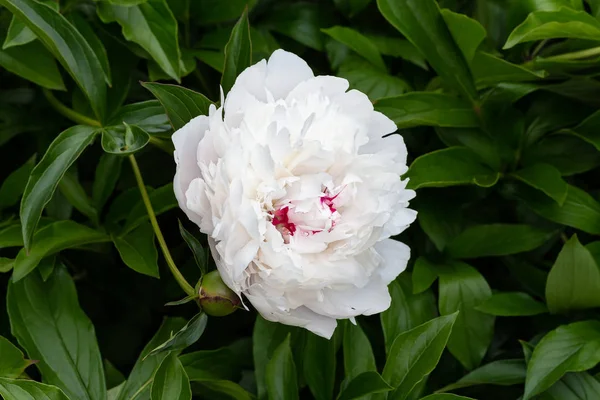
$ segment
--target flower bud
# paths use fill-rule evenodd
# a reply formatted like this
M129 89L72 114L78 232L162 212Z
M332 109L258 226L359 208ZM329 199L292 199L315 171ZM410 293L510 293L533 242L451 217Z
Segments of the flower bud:
M225 285L220 276L219 272L215 270L203 276L199 290L199 303L206 314L213 316L225 316L234 312L240 306L240 298L230 289Z

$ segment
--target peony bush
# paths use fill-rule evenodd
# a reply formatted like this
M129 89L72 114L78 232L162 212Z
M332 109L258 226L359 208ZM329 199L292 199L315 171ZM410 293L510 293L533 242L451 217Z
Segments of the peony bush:
M347 399L430 400L476 399L576 400L600 398L600 187L597 176L600 165L600 3L596 0L461 1L457 0L0 0L0 223L0 397L8 400Z

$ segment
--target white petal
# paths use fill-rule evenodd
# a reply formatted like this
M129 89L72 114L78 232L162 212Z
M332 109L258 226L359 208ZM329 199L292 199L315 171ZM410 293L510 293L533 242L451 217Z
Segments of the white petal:
M172 140L175 147L174 157L177 164L177 168L174 180L174 191L180 207L192 221L199 224L199 218L187 208L187 201L185 194L193 180L200 177L201 173L197 163L196 155L198 146L208 127L208 118L205 116L197 116L172 135Z
M269 59L267 65L267 69L266 84L267 88L275 100L286 98L291 91L302 82L314 77L312 70L304 60L292 53L279 49L274 52Z
M387 285L406 269L408 261L410 258L410 248L403 243L392 239L385 239L375 244L374 248L384 260L382 265L379 266L378 272L383 282Z

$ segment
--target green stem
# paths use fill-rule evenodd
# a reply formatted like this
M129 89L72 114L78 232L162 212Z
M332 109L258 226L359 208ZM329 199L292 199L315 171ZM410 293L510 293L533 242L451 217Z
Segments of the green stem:
M93 126L100 127L102 126L100 122L79 113L63 104L54 96L50 90L44 88L43 92L48 101L58 112L72 121L80 124Z
M540 59L542 61L554 61L577 60L596 56L600 56L600 47L595 47L593 48L587 49L579 51L562 54L554 56L545 57Z
M172 154L174 150L174 147L167 141L158 138L153 136L150 136L149 140L151 144L164 151L169 154Z
M152 226L168 266L176 281L187 295L192 296L196 296L196 293L193 287L188 283L175 264L166 243L159 226L147 191L138 165L134 155L129 155L129 159L144 203Z

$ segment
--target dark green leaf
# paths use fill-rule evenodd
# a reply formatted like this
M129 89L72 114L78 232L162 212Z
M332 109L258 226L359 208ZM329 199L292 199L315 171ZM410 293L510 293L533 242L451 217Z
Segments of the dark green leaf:
M394 37L367 35L366 37L375 45L381 54L404 59L425 70L428 70L428 66L424 57L414 45L410 42L408 40Z
M452 333L448 341L448 349L461 363L466 369L471 370L477 367L483 358L491 342L494 329L494 317L477 311L475 307L491 297L491 290L485 278L474 268L464 263L458 262L451 262L438 267L439 276L439 309L441 315L448 315L459 311Z
M409 84L401 78L389 74L374 66L360 57L352 55L340 65L338 73L339 76L348 80L352 89L358 90L366 94L372 101L393 96L398 96L408 91L412 90Z
M149 352L146 358L160 353L172 351L180 351L190 346L199 340L205 330L208 318L206 314L202 313L199 313L187 322L185 326L183 327L169 339Z
M27 249L32 247L32 239L43 209L50 200L60 181L68 169L75 161L83 151L93 140L96 133L96 128L85 126L75 126L64 131L56 137L41 160L32 171L22 199L20 212L24 242Z
M528 294L520 292L506 292L504 293L495 293L488 299L476 306L476 310L495 316L503 316L507 317L512 316L529 316L541 314L548 312L547 307L542 303L534 299Z
M173 191L173 187L172 182L153 191L149 195L150 202L156 215L163 213L173 208L177 207L178 204ZM148 219L147 211L145 205L141 199L132 209L129 205L128 212L125 224L120 234L122 236L130 232Z
M487 35L485 28L476 20L468 17L467 15L456 13L447 9L441 10L441 14L455 42L460 49L468 64L472 62L479 47L486 37Z
M471 64L471 68L478 87L484 86L488 86L502 82L523 82L539 80L547 76L546 71L534 71L518 65L509 62L486 52L478 51L475 55Z
M247 7L251 8L258 2L255 0L231 0L224 2L220 0L197 0L190 2L192 16L197 19L197 23L201 25L217 24L237 19Z
M45 382L56 386L63 390L70 398L86 400L104 400L106 396L106 387L102 360L96 339L93 325L80 308L74 283L65 268L57 268L47 282L43 282L39 274L32 274L18 282L11 281L8 286L7 306L12 332L31 358L38 360L37 367L41 372Z
M113 241L124 263L129 267L137 272L157 278L159 278L158 259L158 255L154 239L154 233L152 227L149 222L144 222L130 232L125 235L113 237Z
M190 382L184 369L178 358L176 353L170 353L162 362L155 373L151 388L151 400L191 400L192 396Z
M590 251L581 244L575 234L569 241L564 245L555 262L548 276L546 287L546 298L548 306L551 312L556 313L580 309L592 308L600 306L600 270Z
M528 166L540 163L544 163L552 165L560 171L561 175L571 175L588 171L600 165L600 152L591 145L576 137L564 135L553 135L546 138L525 150L521 159L523 165ZM571 154L577 154L577 157L572 157Z
M343 341L343 348L344 370L346 379L353 379L365 372L373 371L377 371L373 351L369 340L359 325L355 325L347 322L344 326Z
M492 256L498 256L514 254L532 250L540 246L550 239L553 233L527 225L511 224L489 224L487 225L476 225L466 229L451 241L447 247L448 254L455 258L474 258Z
M562 179L560 171L549 164L539 163L540 164L535 164L515 172L513 176L534 188L540 190L557 202L561 206L563 205L567 197L568 191L568 184Z
M109 197L111 196L120 177L123 160L125 158L110 154L104 154L100 156L100 160L96 168L94 181L92 189L92 203L96 209L96 210L101 211Z
M130 6L119 6L104 2L98 3L98 13L103 22L116 22L121 25L123 34L126 39L138 44L147 51L168 76L177 81L181 78L180 61L181 56L179 48L177 22L165 0L148 0L141 4Z
M307 384L315 399L320 400L332 399L336 374L336 348L334 340L328 340L311 333L308 335L304 352L304 363L303 361L304 374Z
M179 86L154 83L146 83L141 84L147 89L161 102L172 125L175 130L180 129L192 119L200 115L207 115L211 101L201 94Z
M349 400L362 398L364 396L371 394L388 392L393 389L376 371L369 371L361 374L350 380L344 389L340 393L336 400Z
M251 42L247 8L232 30L230 38L225 48L225 61L223 69L223 74L221 80L221 86L224 93L227 94L233 86L238 75L244 70L252 64L252 44Z
M25 189L26 184L30 174L35 164L35 155L28 160L28 161L5 178L0 187L0 210L17 204L21 197Z
M0 353L2 356L0 359L0 378L8 378L15 379L21 376L27 367L33 363L25 359L23 353L7 339L1 336L0 337Z
M457 395L453 394L443 393L437 393L422 398L421 400L476 400L471 398Z
M10 24L6 33L6 37L2 46L2 49L6 49L10 47L23 45L31 42L37 39L36 35L27 27L25 23L18 18L13 16ZM59 11L59 3L52 0L40 0L40 2L51 7L57 11Z
M14 266L14 259L12 259L4 257L0 257L0 273L5 273L11 271Z
M19 251L14 264L13 281L18 281L27 275L36 268L40 261L45 257L59 252L63 250L88 244L106 242L110 240L110 237L103 233L70 220L54 222L38 230L34 237L34 243L28 251L24 248Z
M499 173L493 171L482 163L477 155L469 149L464 147L453 147L436 151L424 155L416 159L411 165L407 175L410 179L409 183L409 187L413 189L417 189L425 187L441 187L471 184L483 187L491 187L497 182L500 176Z
M91 200L77 179L76 170L65 174L60 181L58 186L60 191L64 197L73 207L93 221L97 221L98 217L98 212L94 207Z
M147 355L156 347L170 338L172 333L180 329L186 322L180 318L167 318L149 343L145 346L137 360L128 378L119 392L115 400L130 400L136 398L150 399L150 387L156 370L169 353L161 353L150 356Z
M233 351L232 346L213 350L202 350L181 355L180 359L191 381L215 381L222 380L239 381L242 371L242 360L240 360L240 356Z
M0 249L10 247L23 247L23 239L21 231L21 224L14 224L0 229Z
M132 154L144 148L150 142L150 137L148 133L141 128L135 125L130 125L124 122L124 127L116 127L104 129L102 131L102 147L104 151L111 154L126 155Z
M215 397L207 397L210 398L222 398L238 400L255 400L255 397L248 392L242 387L234 382L223 380L210 380L200 382L199 385L202 388L201 392L209 396L213 395Z
M541 400L569 400L594 399L600 397L600 383L598 379L588 373L581 372L579 373L568 373L545 392L537 397Z
M40 40L61 63L77 83L88 99L97 117L102 121L106 110L106 86L104 80L104 72L101 64L93 50L82 35L57 11L52 8L34 0L0 0L0 3L10 10L13 14L22 20L36 35Z
M478 97L468 65L448 29L436 2L432 0L377 0L379 9L386 19L419 49L439 75L447 82L468 98L474 99Z
M520 359L511 359L509 360L502 360L494 361L481 367L476 369L464 376L455 383L446 386L438 391L448 391L478 385L496 385L507 386L521 384L525 382L526 374L526 364L524 360Z
M600 110L587 118L574 128L570 130L565 131L574 135L589 143L595 147L600 152L600 134L598 131L598 126L600 123Z
M126 105L120 108L116 115L111 118L108 125L120 125L124 123L137 126L150 133L160 133L170 131L171 127L164 108L158 100L149 100L141 102Z
M0 378L0 395L2 395L5 400L69 400L62 390L56 387L30 380L21 380L4 378Z
M519 43L539 40L559 38L570 38L579 39L600 40L600 22L586 12L573 10L565 7L557 11L537 11L530 14L525 21L514 29L507 40L503 48L508 49L513 47Z
M421 293L429 289L438 277L437 267L432 263L423 257L419 257L415 262L413 269L412 275L412 279L413 293L416 294Z
M547 389L558 380L567 372L576 372L588 370L600 362L600 321L583 321L567 325L563 325L544 336L535 348L531 359L528 365L524 399L529 399Z
M179 220L179 230L182 237L192 252L197 265L200 270L202 275L205 275L207 271L207 265L205 252L202 246L198 240L189 232L184 228Z
M18 75L32 82L48 89L57 90L65 90L64 83L54 59L50 53L39 42L34 42L17 48L11 48L4 50L0 50L0 65L8 71Z
M268 363L265 371L266 385L269 400L283 400L298 399L298 390L296 374L296 369L293 358L290 343L290 333L286 338L274 351L272 357Z
M584 191L574 186L569 185L567 197L562 207L558 205L555 201L539 191L526 187L521 187L517 188L516 195L519 199L523 200L528 207L541 216L557 223L573 227L592 234L600 234L600 205L594 198Z
M428 291L414 295L413 292L410 274L405 272L396 280L389 285L389 289L392 300L391 307L380 315L386 347L388 353L395 339L402 333L412 329L428 321L437 316L435 305L435 299L432 292Z
M396 400L405 400L413 388L429 374L433 371L439 360L445 347L457 317L456 313L451 315L439 317L400 334L394 341L390 349L382 376L395 390L387 397Z
M351 17L355 15L361 11L366 7L367 7L371 0L333 0L337 8L349 17Z
M82 35L87 42L89 44L101 65L104 72L104 76L106 83L110 86L112 83L110 68L108 57L105 47L96 34L89 22L77 13L70 13L68 16L69 21Z
M397 97L382 99L376 103L376 109L383 113L395 122L399 128L407 128L421 125L447 127L479 127L479 122L473 109L469 104L454 96L440 93L418 92L407 93Z
M352 50L375 66L383 71L387 70L386 66L377 47L368 38L357 31L347 27L335 26L330 28L321 30L336 40L352 49Z

